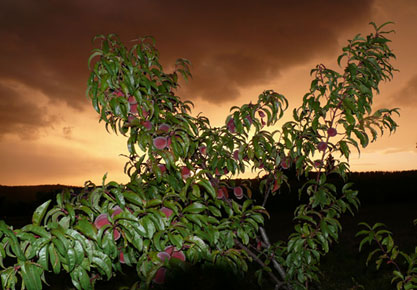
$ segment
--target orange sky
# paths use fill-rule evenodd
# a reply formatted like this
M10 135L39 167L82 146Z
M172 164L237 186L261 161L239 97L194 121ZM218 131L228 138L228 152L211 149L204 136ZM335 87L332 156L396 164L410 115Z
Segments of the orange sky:
M162 62L166 69L180 56L191 60L193 79L182 87L178 95L195 103L195 113L202 112L210 119L213 125L222 125L230 107L254 101L263 90L272 89L283 94L289 99L291 107L298 106L310 83L309 70L319 63L337 69L335 61L346 41L357 33L367 34L371 28L368 24L371 20L379 24L394 20L396 33L390 36L397 59L394 64L400 70L392 82L382 85L380 95L375 96L375 107L400 107L401 117L396 119L400 127L394 135L382 137L362 151L361 156L352 155L350 168L354 171L417 169L417 69L417 0L341 1L328 0L312 1L190 1L113 1L103 0L41 1L31 0L11 1L7 0L0 3L0 122L0 185L56 184L83 185L87 179L99 184L104 173L108 172L108 179L126 183L128 177L122 172L126 159L118 155L126 152L125 138L107 133L85 95L88 73L87 60L93 46L90 39L97 34L117 33L125 41L151 34L156 38Z

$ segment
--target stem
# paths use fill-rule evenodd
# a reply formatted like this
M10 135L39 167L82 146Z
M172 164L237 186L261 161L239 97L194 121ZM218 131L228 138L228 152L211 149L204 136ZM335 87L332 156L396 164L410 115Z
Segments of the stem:
M257 256L256 254L255 254L245 246L239 241L236 239L234 240L235 244L236 244L247 253L263 268L267 267ZM275 288L276 289L278 289L284 285L285 283L281 281L271 272L266 271L272 280L276 283Z
M286 276L286 274L284 269L273 257L272 262L274 267L279 273L282 279L285 280ZM269 239L264 228L263 227L259 227L260 232L263 240L267 247L268 250L271 246Z

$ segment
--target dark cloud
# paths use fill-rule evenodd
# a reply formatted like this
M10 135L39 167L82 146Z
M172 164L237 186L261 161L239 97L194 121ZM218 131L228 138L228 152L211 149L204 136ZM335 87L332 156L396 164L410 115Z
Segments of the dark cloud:
M166 1L150 0L106 1L102 0L84 1L23 0L19 1L5 0L0 3L0 35L2 42L0 49L0 80L9 79L23 84L46 95L53 102L63 102L80 111L89 106L85 96L86 82L88 77L87 60L92 48L91 39L96 34L118 33L124 41L138 36L155 35L163 64L172 64L178 56L192 60L193 80L183 85L185 98L196 100L201 98L213 103L221 103L238 97L238 90L267 82L272 77L283 73L290 66L303 63L316 56L335 53L339 33L351 29L354 25L368 23L373 0L361 1L308 0L300 1ZM43 118L33 124L40 126L49 123ZM20 103L24 96L15 96ZM1 115L9 108L2 107ZM4 98L3 91L0 96Z
M17 135L23 139L33 139L37 137L40 132L40 128L45 127L52 126L57 117L49 113L46 107L39 106L36 101L31 99L31 96L22 95L17 89L12 86L6 86L0 82L0 94L1 98L0 107L0 141L7 134L12 134Z
M385 107L389 106L390 107L394 106L396 107L405 108L416 107L417 103L417 75L416 73L406 84L406 85L395 93L389 96L389 97L386 102L384 102Z
M68 127L63 127L62 132L63 130L63 134L66 139L71 139L72 137L72 131L73 127L70 127L66 126Z

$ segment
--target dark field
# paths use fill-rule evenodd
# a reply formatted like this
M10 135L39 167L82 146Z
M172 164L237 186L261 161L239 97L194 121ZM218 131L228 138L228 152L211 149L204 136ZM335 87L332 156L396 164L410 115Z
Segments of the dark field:
M377 172L352 174L351 179L355 184L360 193L359 197L362 204L358 212L353 217L348 213L340 220L343 228L338 244L333 244L328 255L322 258L320 267L322 271L322 283L313 289L354 289L387 290L396 288L390 282L392 278L392 267L388 265L383 265L380 270L376 270L373 259L367 268L365 264L368 254L373 247L364 246L362 252L358 253L360 238L355 238L355 234L361 229L357 224L362 221L372 225L377 222L383 222L392 233L394 240L401 250L408 253L413 252L417 244L417 227L413 225L413 220L417 218L417 171L386 173ZM6 187L0 186L0 219L4 219L8 224L18 227L30 222L30 214L37 205L53 196L62 189L62 186L14 187ZM171 280L170 289L260 289L249 275L246 277L236 277L220 269L207 269L193 268L186 272L179 273ZM268 208L272 219L266 222L266 228L272 241L281 240L286 240L293 227L292 222L292 212L296 205L296 198L284 189L282 195L272 199ZM135 281L135 270L126 268L126 275L120 274L111 281L96 283L96 289L118 289L123 286L132 286ZM48 275L47 280L51 287L45 286L44 289L71 289L71 282L68 275ZM264 285L263 289L273 289L267 285Z

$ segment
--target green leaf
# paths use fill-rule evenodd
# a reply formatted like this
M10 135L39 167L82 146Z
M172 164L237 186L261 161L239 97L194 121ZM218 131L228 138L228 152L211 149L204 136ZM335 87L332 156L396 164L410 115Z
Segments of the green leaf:
M208 180L200 180L197 184L202 186L206 189L210 196L214 199L216 199L216 194L215 190L211 184Z
M90 223L87 219L83 218L81 219L79 219L77 224L74 228L78 230L85 235L85 236L94 240L96 240L97 231L94 225Z
M61 263L60 258L54 244L52 243L50 243L48 249L50 261L53 271L55 274L59 274L61 269Z
M24 261L26 261L26 258L23 252L19 242L14 232L10 230L6 224L3 220L0 220L0 231L3 231L4 234L9 237L9 241L13 252L19 260Z
M195 202L184 208L183 213L200 213L208 208L204 205L198 202Z
M48 200L38 207L34 212L32 218L32 223L35 225L39 226L46 212L48 207L51 202L51 200Z
M42 274L43 270L41 268L30 262L25 262L21 267L21 271L19 272L22 277L23 281L25 285L28 290L37 290L42 289L42 283L40 278Z

